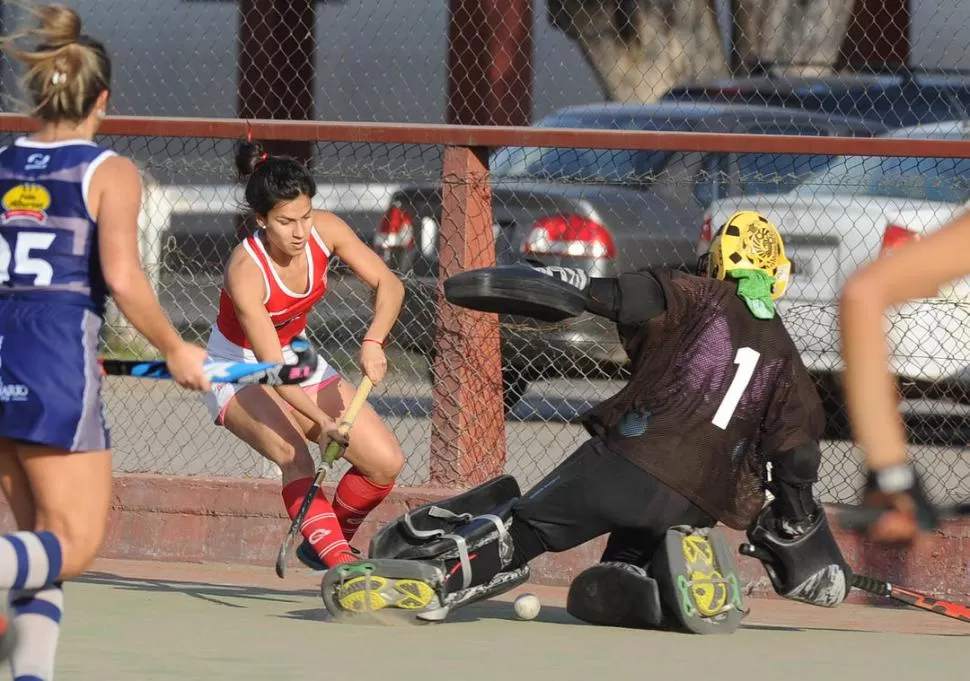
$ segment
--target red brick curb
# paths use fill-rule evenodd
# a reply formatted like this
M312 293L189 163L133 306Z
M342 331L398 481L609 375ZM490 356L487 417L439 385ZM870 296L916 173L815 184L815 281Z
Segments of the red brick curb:
M212 479L151 475L124 475L115 477L114 495L106 540L100 555L105 558L272 565L288 524L281 501L279 482L270 480ZM857 571L903 584L934 595L963 599L970 591L970 521L953 521L906 553L870 547L855 536L835 531L849 562ZM566 585L580 571L597 560L605 542L600 538L564 553L543 555L533 563L532 582L547 585ZM454 492L427 488L398 488L367 520L354 543L365 549L375 529L410 509ZM759 562L742 557L738 559L745 588L753 595L771 595L770 585ZM743 542L743 533L727 529L731 543ZM13 527L13 521L6 507L2 511L5 527ZM328 495L333 493L333 485L326 487ZM856 602L867 600L856 594Z

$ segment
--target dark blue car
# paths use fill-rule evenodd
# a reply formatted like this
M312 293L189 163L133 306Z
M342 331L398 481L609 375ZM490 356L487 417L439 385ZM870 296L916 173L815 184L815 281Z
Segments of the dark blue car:
M823 77L759 77L724 79L676 87L667 92L662 101L699 102L771 106L862 118L881 122L891 128L900 128L933 122L966 119L970 110L970 76L960 74L906 71L901 73L877 74L846 74Z

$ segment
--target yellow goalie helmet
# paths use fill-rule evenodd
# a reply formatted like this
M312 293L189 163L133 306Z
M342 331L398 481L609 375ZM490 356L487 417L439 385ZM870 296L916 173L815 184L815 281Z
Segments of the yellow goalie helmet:
M763 216L753 211L742 211L734 214L718 231L711 242L708 253L704 255L699 263L701 271L708 276L724 281L730 271L739 269L764 271L773 278L772 299L778 299L783 295L789 282L791 265L785 254L783 240L777 228Z

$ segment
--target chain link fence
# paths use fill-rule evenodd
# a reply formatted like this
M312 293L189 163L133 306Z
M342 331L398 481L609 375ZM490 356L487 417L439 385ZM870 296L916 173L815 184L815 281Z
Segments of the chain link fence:
M474 0L419 4L394 0L161 0L135 8L125 0L76 0L88 33L106 40L115 61L112 113L158 116L282 118L336 121L522 123L553 127L731 133L962 138L970 104L970 55L959 29L970 19L970 8L955 0L909 3L874 0ZM783 229L797 271L781 311L820 387L829 415L820 492L826 501L852 501L862 480L840 399L834 296L847 273L886 248L936 227L966 202L967 160L828 156L811 153L806 153L749 154L512 147L492 151L488 186L498 262L521 260L525 243L539 259L557 261L563 253L540 251L551 240L581 253L567 259L602 277L652 264L691 268L700 242L736 208L760 209ZM442 190L469 180L443 174L444 146L306 141L320 189L315 206L336 212L381 253L407 285L408 296L389 351L392 374L371 400L401 441L408 459L401 485L429 482L435 382L448 379L449 367L433 363L438 317L439 238L450 217L442 210ZM215 313L223 265L240 235L240 190L231 171L232 139L109 137L98 140L135 159L146 173L142 255L167 310L187 337L204 343ZM500 328L507 470L528 487L585 439L577 416L621 387L627 362L613 330L600 320L584 318L551 327L502 318ZM890 323L914 457L925 470L931 495L940 501L966 497L970 470L961 448L966 442L967 293L960 284L939 298L897 310ZM200 400L167 383L110 378L105 391L120 472L262 477L278 472L210 420ZM310 337L349 380L356 381L358 344L370 318L370 292L337 263L326 302L311 316ZM115 314L104 335L105 355L142 357L148 350ZM7 31L23 19L18 3L1 3L0 16ZM13 95L15 70L5 62L0 78L3 93ZM476 418L465 411L458 431Z
M113 113L158 116L240 117L423 123L446 122L528 124L566 106L601 102L650 103L663 98L789 105L843 115L858 115L899 126L967 116L970 55L960 29L970 18L970 7L956 0L909 3L898 0L454 0L434 3L381 0L165 0L135 5L125 0L72 0L88 32L107 41L115 62ZM0 18L8 31L25 18L20 2L0 3ZM11 66L3 65L4 93L14 95Z
M850 441L838 380L837 291L849 271L889 249L941 224L970 199L970 159L861 156L832 157L814 153L731 154L690 151L505 147L490 154L488 175L472 189L489 194L496 263L520 262L526 257L585 268L593 276L608 276L653 264L690 269L710 231L737 209L759 209L781 227L794 268L793 281L779 308L803 358L816 377L828 417L819 492L826 502L853 502L862 483L860 460ZM473 197L463 204L464 219L441 196L469 188L469 178L445 170L442 145L313 142L319 191L313 205L341 215L405 282L408 295L388 349L390 374L369 400L399 438L408 460L400 485L428 485L435 448L435 384L486 367L473 344L457 346L465 355L434 364L442 333L467 340L469 328L438 326L442 232L484 217L485 205ZM241 191L232 171L232 139L110 136L100 142L136 159L146 176L145 197L140 224L142 257L165 307L185 337L204 344L215 316L224 263L241 236ZM610 324L591 316L552 325L501 316L498 321L502 372L479 377L483 386L500 377L505 406L505 469L528 488L587 438L578 418L587 408L623 387L627 359ZM925 471L931 497L942 502L970 494L967 370L970 363L970 284L961 282L922 302L898 310L889 318L894 362L906 398L902 407L917 464ZM106 401L113 432L117 471L219 477L274 477L279 472L210 419L200 398L166 381L106 378ZM371 318L372 292L337 261L331 265L327 298L310 317L309 335L324 356L351 382L359 380L359 343ZM102 354L115 357L153 356L142 340L113 310L103 336ZM467 400L449 413L455 433L475 426L486 412ZM968 135L959 122L937 131L937 136L959 139ZM490 257L469 240L463 257ZM502 453L478 452L483 467Z

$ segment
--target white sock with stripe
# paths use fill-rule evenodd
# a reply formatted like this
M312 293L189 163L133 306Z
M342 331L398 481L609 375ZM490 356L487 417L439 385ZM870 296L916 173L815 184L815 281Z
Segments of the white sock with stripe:
M13 612L13 624L17 627L18 642L11 659L14 681L53 681L56 651L59 637L64 598L62 587L59 583L40 589L11 591L11 608Z
M50 585L59 580L62 564L62 554L60 542L55 534L47 531L39 532L20 532L0 536L0 589L39 589Z

